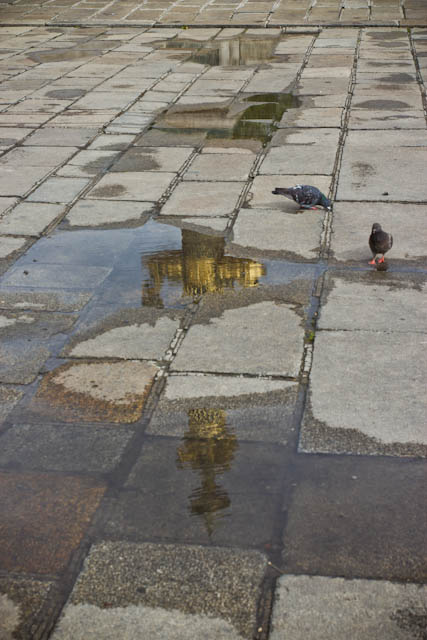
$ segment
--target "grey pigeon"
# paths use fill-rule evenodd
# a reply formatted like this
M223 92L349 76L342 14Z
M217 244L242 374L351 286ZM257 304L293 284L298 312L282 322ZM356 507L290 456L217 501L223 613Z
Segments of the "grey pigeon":
M332 210L332 202L316 187L308 185L298 185L288 188L283 188L277 187L271 192L276 195L282 195L290 199L293 199L303 209L317 209L317 205L318 205L330 211Z
M384 254L392 248L393 242L393 238L391 234L384 231L379 223L374 223L372 227L371 233L369 239L369 245L373 255L373 259L368 264L376 264L376 258L378 254L382 255L377 264L384 263Z

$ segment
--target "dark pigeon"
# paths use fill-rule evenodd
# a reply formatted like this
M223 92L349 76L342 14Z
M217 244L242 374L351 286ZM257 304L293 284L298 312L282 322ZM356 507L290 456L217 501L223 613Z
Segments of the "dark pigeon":
M298 185L288 188L276 188L271 192L276 195L282 195L290 199L292 199L303 209L317 209L317 205L318 205L330 211L332 210L332 202L316 187L308 185Z
M384 262L384 254L392 248L393 244L393 238L391 234L384 231L379 223L374 223L372 227L371 234L369 238L369 245L373 255L373 259L368 264L377 264L376 259L377 255L383 255L378 261L378 265L379 264Z

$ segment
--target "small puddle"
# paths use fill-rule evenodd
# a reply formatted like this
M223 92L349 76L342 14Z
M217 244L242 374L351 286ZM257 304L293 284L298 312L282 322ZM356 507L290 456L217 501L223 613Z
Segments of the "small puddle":
M185 470L190 470L197 473L201 484L188 496L189 504L188 509L191 515L201 518L210 537L221 519L226 516L226 511L231 505L231 501L227 491L223 488L219 482L220 477L230 470L238 447L236 435L226 425L226 411L220 409L206 408L188 410L188 430L184 433L183 441L177 452L177 468Z
M213 66L249 66L272 60L280 60L283 56L273 54L280 40L280 36L251 36L243 34L237 37L205 42L181 38L176 38L154 43L155 48L170 50L177 49L191 52L190 61Z
M273 132L274 123L280 121L284 113L289 109L298 107L300 103L297 97L289 93L265 93L242 96L233 100L224 97L224 101L219 104L215 102L186 105L175 105L161 117L153 128L177 134L183 134L195 131L205 131L208 139L254 140L266 144Z

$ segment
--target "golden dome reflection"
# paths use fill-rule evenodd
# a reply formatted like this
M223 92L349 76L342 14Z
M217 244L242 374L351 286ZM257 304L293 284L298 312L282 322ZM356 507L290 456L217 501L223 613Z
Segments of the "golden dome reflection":
M182 229L182 250L163 251L142 257L142 263L148 270L149 278L143 282L142 293L142 305L163 307L161 292L163 284L168 281L182 283L182 295L196 297L205 293L221 293L227 288L232 288L236 285L246 288L257 286L259 279L266 274L266 269L263 264L247 258L241 258L224 255L225 249L225 239L222 237L205 235L191 230Z
M191 514L202 517L207 531L210 537L218 523L219 519L225 514L220 514L231 505L231 501L226 490L217 483L217 477L230 470L238 445L236 437L226 425L226 411L218 409L201 409L193 409L188 412L189 422L189 427L184 435L183 444L177 449L177 466L181 469L190 469L199 473L201 485L189 495L189 510Z

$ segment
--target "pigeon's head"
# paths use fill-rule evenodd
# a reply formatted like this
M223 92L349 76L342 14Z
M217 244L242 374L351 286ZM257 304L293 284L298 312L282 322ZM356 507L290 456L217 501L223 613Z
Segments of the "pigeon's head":
M382 228L380 224L378 223L374 223L372 227L372 234L374 234L382 230Z
M321 200L319 204L327 210L330 211L332 211L332 201L322 194L322 196Z

